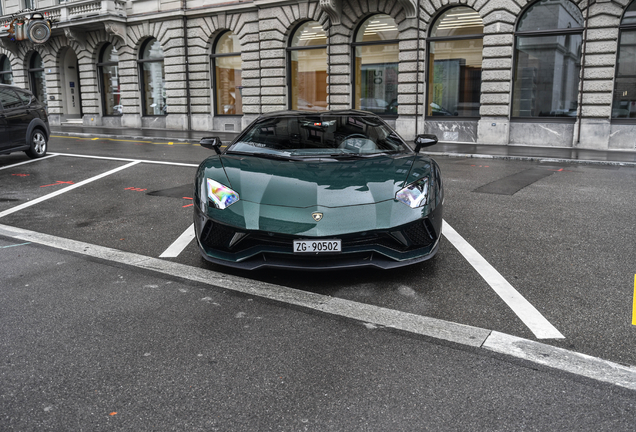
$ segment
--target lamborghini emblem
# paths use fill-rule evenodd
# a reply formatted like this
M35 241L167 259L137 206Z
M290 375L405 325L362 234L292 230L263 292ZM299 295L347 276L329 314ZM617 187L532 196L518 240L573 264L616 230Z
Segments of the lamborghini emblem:
M317 222L321 220L323 216L323 213L318 212L314 212L313 214L312 212L312 218Z

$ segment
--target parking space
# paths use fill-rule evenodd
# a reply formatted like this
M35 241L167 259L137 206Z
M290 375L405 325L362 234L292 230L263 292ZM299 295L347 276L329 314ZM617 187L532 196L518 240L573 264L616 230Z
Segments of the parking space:
M482 252L483 256L565 335L565 339L550 343L628 364L636 364L635 338L630 321L636 258L636 220L633 216L633 189L636 178L636 170L630 167L546 164L503 161L488 161L490 176L484 175L485 169L472 166L475 161L441 160L448 188L445 219ZM522 173L529 171L548 173L512 195L481 191L486 185L512 175L509 171L511 167Z
M515 290L565 337L546 339L548 343L627 364L636 364L636 346L631 326L636 234L632 197L636 170L632 168L547 164L514 161L466 159L436 157L442 169L446 192L444 220ZM0 223L157 258L192 225L191 185L197 163L210 152L182 151L173 163L132 163L135 143L118 144L128 161L115 161L104 157L86 150L83 144L66 140L67 154L91 154L100 158L82 158L65 155L9 168L0 169L0 211L5 211L27 201L44 196L54 188L62 189L115 169L120 170L19 211L0 217ZM427 262L391 271L365 270L316 273L281 271L240 272L209 264L200 257L195 242L187 242L171 261L336 297L498 331L530 339L538 335L447 238L443 238L438 256ZM149 146L138 159L167 162L165 146ZM11 163L21 163L22 159L12 156ZM90 141L92 147L100 141Z
M0 194L0 212L59 190L63 188L94 176L102 172L116 167L123 164L119 162L113 162L90 159L82 159L73 161L63 160L62 158L50 156L41 160L20 160L12 165L5 165L0 171L0 183L2 187Z
M191 194L194 168L161 164L139 163L73 190L4 217L2 223L28 229L39 226L38 231L62 237L150 256L157 256L192 223ZM124 163L105 160L72 158L60 156L55 158L59 163L68 165L66 169L54 169L58 172L64 172L64 178L87 179L85 170L90 168L90 173L97 174L105 172L114 167L122 167ZM41 196L40 178L31 184L29 190L37 189ZM55 183L50 176L45 176L47 180L53 182L51 187L65 188L66 183ZM2 178L12 175L7 171ZM22 188L15 192L22 195Z

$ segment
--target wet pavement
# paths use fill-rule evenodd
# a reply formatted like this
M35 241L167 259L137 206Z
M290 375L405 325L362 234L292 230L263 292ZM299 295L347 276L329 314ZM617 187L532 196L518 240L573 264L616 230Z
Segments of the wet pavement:
M50 141L50 157L32 161L20 151L0 159L0 233L1 280L0 331L0 430L361 430L632 430L636 414L634 392L583 377L581 363L570 361L578 371L569 373L520 357L437 339L381 323L386 316L443 321L517 338L514 349L535 343L533 334L446 237L435 260L392 272L362 271L311 275L273 271L254 273L228 271L203 261L193 241L176 258L161 258L162 252L193 223L190 190L197 163L214 152L171 136L148 137L148 142L113 134L97 139L95 134L80 132ZM539 153L538 160L477 160L465 157L435 157L441 166L446 186L445 220L564 335L565 339L545 340L536 355L548 360L561 348L570 360L576 352L620 363L630 372L636 358L632 318L634 272L633 164L563 164ZM51 241L19 238L15 230L28 230ZM473 146L474 156L498 146ZM347 315L333 313L333 304L346 306ZM428 150L447 153L444 142Z

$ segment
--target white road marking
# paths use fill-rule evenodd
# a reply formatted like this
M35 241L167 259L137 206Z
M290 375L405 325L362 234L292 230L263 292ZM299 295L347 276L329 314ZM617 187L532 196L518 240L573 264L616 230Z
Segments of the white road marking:
M442 233L458 250L500 297L513 311L535 335L539 339L562 339L565 337L529 302L491 265L462 237L444 220L443 225Z
M194 238L195 237L194 224L192 224L189 228L184 231L179 238L178 238L159 256L160 258L177 257Z
M55 192L43 196L11 208L0 213L0 218L4 217L11 214L57 196L75 189L102 178L112 174L126 169L139 163L139 161L135 161L106 172L99 175L79 182L68 186Z
M57 153L52 154L56 156L61 156L83 158L117 161L131 162L133 161L141 163L154 164L167 165L176 166L195 167L195 168L199 166L199 164L182 163L177 162L161 161L126 158L111 157L101 156L83 155L79 154Z
M482 348L515 357L552 368L604 382L609 382L615 385L636 390L636 369L587 355L506 334L493 331L484 344Z
M205 269L92 244L0 224L0 235L16 239L33 242L83 255L131 266L234 291L269 299L287 304L308 308L329 314L350 318L359 321L450 341L477 348L481 346L490 333L488 330L370 305L363 304L343 299L313 293Z
M23 162L18 163L6 166L0 167L0 170L12 168L23 165L43 160L57 156L57 154L50 154L46 156L41 158L28 160Z
M421 335L507 355L629 389L636 390L636 369L598 358L533 341L489 330L337 298L303 291L190 266L49 235L0 224L0 235L12 238L36 243L82 255L131 266L206 284L215 287L244 293L321 312L330 315L345 317L358 321L367 328L374 326L378 328L386 327L414 334ZM207 297L201 300L208 301Z

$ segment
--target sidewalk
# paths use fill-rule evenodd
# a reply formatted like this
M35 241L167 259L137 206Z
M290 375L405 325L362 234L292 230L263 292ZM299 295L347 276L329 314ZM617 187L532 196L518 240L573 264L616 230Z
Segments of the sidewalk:
M547 159L559 161L584 163L609 164L636 166L636 148L632 150L599 150L556 147L542 147L518 145L496 145L446 142L441 142L422 151L428 154L455 157L497 158L527 160L543 160ZM52 135L106 137L116 137L128 139L163 139L171 141L185 141L198 142L203 136L218 136L225 142L233 140L239 133L233 132L203 131L183 131L167 129L121 128L93 127L63 125L50 127Z

